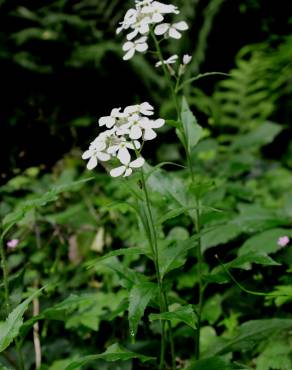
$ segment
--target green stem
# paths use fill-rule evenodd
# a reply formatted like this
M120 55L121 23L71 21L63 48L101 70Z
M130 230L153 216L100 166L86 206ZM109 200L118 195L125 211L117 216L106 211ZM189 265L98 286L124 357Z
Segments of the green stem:
M1 262L1 266L3 273L4 294L5 308L5 312L7 316L9 312L10 303L9 305L9 290L8 275L8 271L6 257L3 240L2 236L0 239L0 246Z
M146 184L145 177L143 169L141 169L141 176L142 186L144 193L146 202L146 206L149 220L149 231L150 235L148 236L150 245L152 251L155 268L159 291L160 301L160 313L165 312L167 308L166 303L164 298L162 281L160 272L159 263L159 258L157 242L157 238L151 209L150 200ZM162 333L161 334L161 342L160 361L159 370L163 370L165 361L166 341L165 325L165 321L162 321L161 326Z

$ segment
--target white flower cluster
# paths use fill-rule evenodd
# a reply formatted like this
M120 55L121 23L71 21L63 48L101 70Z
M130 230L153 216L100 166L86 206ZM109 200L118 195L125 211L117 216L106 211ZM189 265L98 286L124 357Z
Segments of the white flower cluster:
M87 167L90 171L97 166L98 161L106 162L116 158L121 164L109 172L112 177L125 176L130 176L135 168L143 167L145 160L139 155L142 147L141 142L154 139L157 135L154 130L164 125L165 121L162 119L153 120L148 117L154 114L152 106L145 101L143 104L128 106L122 112L120 108L113 108L109 116L104 116L99 119L99 126L105 126L107 130L99 134L95 140L90 145L89 149L83 153L82 158L88 160ZM135 153L136 159L132 160L130 150Z
M136 52L145 52L148 48L148 36L152 26L155 34L159 36L163 35L167 38L169 37L177 39L181 38L181 31L187 30L188 26L186 22L182 21L172 24L163 22L166 14L179 14L179 10L176 6L169 4L164 4L158 1L152 0L143 0L141 1L135 0L135 7L128 10L124 18L117 30L117 34L124 30L128 30L130 31L127 36L127 41L123 46L123 50L125 51L124 60L128 60L132 58Z

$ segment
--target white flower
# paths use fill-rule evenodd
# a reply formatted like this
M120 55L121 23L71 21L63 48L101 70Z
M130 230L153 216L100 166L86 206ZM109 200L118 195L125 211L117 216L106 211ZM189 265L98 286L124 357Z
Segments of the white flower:
M129 161L121 160L121 162L123 165L113 169L110 171L110 175L113 177L118 177L123 175L123 177L126 177L131 175L133 171L134 168L139 168L143 166L145 162L145 160L141 157L140 157L135 160L131 162Z
M114 144L107 149L107 153L108 153L113 155L117 153L117 158L123 163L122 161L129 162L130 162L131 157L129 152L128 149L134 150L138 150L141 146L139 142L135 140L134 142L130 142L128 141L124 138L122 138L119 143Z
M173 64L177 61L178 57L178 55L174 54L176 55L174 55L170 57L166 60L157 62L155 65L155 67L158 67L162 65L163 64L168 65Z
M152 129L156 128L155 129L162 127L165 123L165 120L161 119L153 120L149 120L149 119L145 117L145 118L141 120L140 125L142 129L143 127L144 132L143 134L143 138L145 141L149 140L153 140L157 135L155 131Z
M129 114L140 113L147 116L152 115L154 114L153 110L154 108L147 102L145 102L138 105L135 105L129 106L125 108L124 113Z
M106 144L105 142L101 140L100 141L95 140L95 141L91 143L89 149L83 153L82 158L83 159L89 159L88 163L87 164L87 169L91 170L97 166L98 162L98 160L102 161L106 161L110 160L111 156L103 151L106 149Z
M123 46L123 49L126 53L123 58L124 60L128 60L132 58L134 55L136 51L141 52L145 52L148 48L148 46L146 42L147 38L148 37L144 36L133 42L131 41L126 42Z
M181 33L178 31L183 31L188 29L188 26L186 22L182 21L181 22L175 23L171 25L172 24L167 23L163 23L159 25L156 26L154 32L157 35L165 35L165 37L170 37L176 39L180 39L181 37Z
M192 60L192 56L191 56L187 54L186 53L183 57L183 63L184 65L188 65L191 61Z
M125 15L124 19L121 23L120 21L120 27L117 28L116 33L119 34L122 30L127 29L136 22L138 13L136 9L129 9Z

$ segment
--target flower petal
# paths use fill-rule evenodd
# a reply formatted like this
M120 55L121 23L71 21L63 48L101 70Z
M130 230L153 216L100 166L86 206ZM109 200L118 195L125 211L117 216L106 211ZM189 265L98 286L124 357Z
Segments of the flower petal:
M131 59L134 55L135 53L135 49L133 49L135 48L131 49L124 55L123 60L127 60Z
M132 173L133 172L131 168L127 168L123 176L124 177L130 176Z
M175 39L180 39L181 37L181 33L180 33L173 27L172 26L169 30L169 36Z
M131 128L130 135L129 135L132 140L135 140L141 138L142 134L142 131L140 127L136 125Z
M165 120L163 119L158 119L154 121L152 121L151 126L153 128L158 128L162 127L165 123Z
M118 177L122 175L126 170L126 167L125 166L122 166L115 168L110 171L110 175L113 177Z
M130 167L133 168L139 168L143 166L145 162L144 158L140 157L130 163Z
M90 158L93 154L92 150L89 150L85 151L82 155L82 159L86 160L86 159Z
M106 161L110 160L111 156L107 153L102 152L98 152L96 156L97 156L97 158L101 161Z
M125 148L120 148L118 152L118 155L117 156L120 161L124 164L128 164L130 162L131 158L130 154L127 148L123 147Z
M91 170L97 166L98 162L96 157L94 155L93 158L92 156L87 164L87 169L90 170Z
M127 41L129 42L124 43L122 49L124 50L122 51L127 51L134 48L134 43L130 41Z
M178 30L183 31L187 30L189 28L186 22L184 21L180 21L182 22L178 22L172 25L172 26Z
M146 43L140 43L136 45L135 49L139 52L145 52L148 48L148 44Z
M150 128L149 128L145 130L144 133L143 138L145 141L150 140L154 140L152 139L156 138L157 135L155 131Z
M156 26L154 31L155 35L162 35L166 33L169 29L170 25L169 23L163 23L161 24Z

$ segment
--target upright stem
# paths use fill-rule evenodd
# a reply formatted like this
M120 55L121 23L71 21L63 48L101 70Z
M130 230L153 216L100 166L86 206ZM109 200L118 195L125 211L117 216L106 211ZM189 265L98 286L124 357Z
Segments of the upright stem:
M163 285L163 280L161 276L159 264L159 252L157 242L157 236L156 232L152 213L150 200L147 187L144 173L141 168L141 175L142 185L145 196L146 204L149 220L149 224L151 232L149 239L150 244L153 256L159 290L160 302L160 311L163 312L168 311L168 303L167 296L164 290ZM164 319L161 323L162 334L161 341L161 346L160 363L159 370L164 369L165 358L166 344L166 336L165 323ZM172 369L175 370L175 355L174 344L172 335L171 324L168 322L169 333L171 352Z
M203 262L201 246L201 239L199 235L198 241L197 256L198 266L199 286L198 309L197 314L198 320L195 338L196 345L195 354L196 359L198 359L200 355L200 335L201 315L204 289L202 277L202 266ZM151 35L153 39L157 52L158 57L162 65L163 70L170 89L171 93L176 109L177 115L177 119L181 120L180 119L180 109L177 96L179 83L179 77L178 77L175 85L172 83L171 76L166 66L163 61L163 57L159 43L153 31L151 31ZM198 198L196 195L196 215L194 220L193 220L195 228L197 234L200 235L200 203ZM195 178L192 166L190 153L187 147L185 147L185 152L192 183L194 184ZM184 135L184 142L187 143L185 130L181 133Z
M141 175L142 185L145 197L147 210L149 221L149 226L151 235L149 235L149 241L153 256L157 281L158 283L160 302L160 311L163 312L165 311L165 301L163 297L163 291L162 282L159 265L159 259L156 233L154 225L149 196L147 188L144 173L142 168L141 171ZM161 340L160 361L159 370L163 370L165 361L166 340L165 329L165 323L166 322L162 321L161 326L162 333L161 334Z

